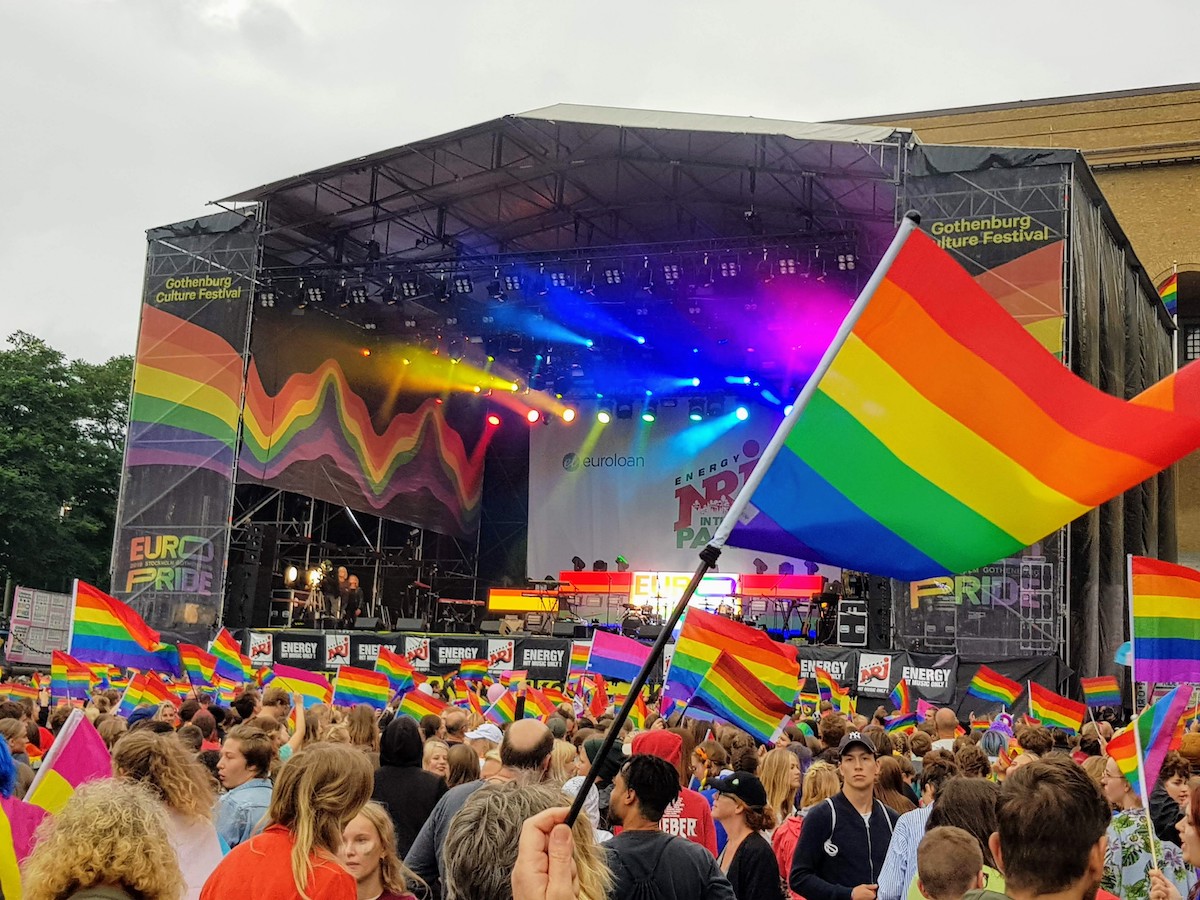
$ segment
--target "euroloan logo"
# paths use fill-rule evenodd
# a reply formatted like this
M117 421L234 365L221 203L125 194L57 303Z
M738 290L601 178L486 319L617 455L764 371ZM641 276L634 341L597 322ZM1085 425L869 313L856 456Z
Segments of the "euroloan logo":
M615 455L603 456L580 456L572 451L564 455L562 463L564 470L571 472L578 471L582 468L597 468L618 469L645 468L645 456L619 456Z

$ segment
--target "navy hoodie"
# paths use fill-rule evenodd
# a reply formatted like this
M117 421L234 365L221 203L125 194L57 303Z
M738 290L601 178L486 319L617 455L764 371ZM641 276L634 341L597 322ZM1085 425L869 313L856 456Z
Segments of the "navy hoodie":
M796 846L788 879L790 888L807 900L849 900L854 887L863 884L875 884L882 869L898 814L876 799L868 826L861 814L840 791L830 800L816 805L805 815L799 840Z
M382 737L380 755L380 768L375 772L373 797L387 808L395 826L399 857L403 858L439 799L448 789L442 778L422 769L423 742L416 722L410 716L398 716L389 723Z

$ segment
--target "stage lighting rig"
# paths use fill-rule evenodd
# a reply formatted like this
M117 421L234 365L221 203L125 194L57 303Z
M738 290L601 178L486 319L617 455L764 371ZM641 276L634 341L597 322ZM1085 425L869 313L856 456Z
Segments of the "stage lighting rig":
M689 399L689 421L698 422L703 420L705 412L705 404L703 400L698 398Z
M752 565L754 566L756 574L761 575L765 574L768 569L768 564L760 558L755 557L752 561Z
M420 280L418 275L414 273L403 277L400 282L400 296L406 299L413 299L419 296L421 292Z
M317 282L310 282L306 284L303 278L299 280L299 293L298 304L300 308L304 308L309 305L315 303L321 303L325 300L326 292L324 286Z
M657 419L658 405L657 400L647 399L644 405L641 415L642 422L652 423Z
M617 571L622 573L629 570L630 566L626 558L623 554L619 554L616 558Z
M607 562L603 560L595 560L592 565L592 572L608 572L608 567Z
M740 265L736 256L732 256L721 259L719 266L719 273L722 278L737 278L740 272Z
M663 279L667 285L672 286L679 282L681 275L681 268L679 264L673 262L664 264L662 268Z
M349 296L350 302L356 305L362 305L367 303L368 297L368 290L366 285L360 281L351 285L349 292Z
M396 284L394 275L389 273L387 280L384 286L381 290L380 299L385 305L395 305L398 300L398 289Z
M653 291L654 285L654 277L648 257L644 257L642 267L638 272L636 276L636 285L637 289L648 293Z
M608 424L612 421L614 413L614 405L612 401L602 401L599 405L597 415L597 419L600 424Z
M794 255L787 253L778 257L777 262L778 273L782 276L793 276L797 274L797 261Z
M266 281L256 293L260 306L267 308L274 308L276 300L276 293L270 282Z
M473 280L468 273L461 273L453 276L452 281L454 292L461 295L470 294L474 289Z
M622 284L623 278L622 270L618 264L608 265L602 270L602 276L606 284L615 286Z
M510 293L520 291L522 286L522 280L520 274L516 272L503 275L503 287L505 291Z
M855 256L853 253L844 253L837 256L839 270L844 271L850 271L854 270L856 265Z
M570 288L573 283L573 277L569 272L561 268L553 268L550 273L549 279L551 287L560 288Z
M707 403L707 414L708 418L720 418L724 413L724 397L721 395L713 395L708 398Z
M573 570L576 572L580 572L586 570L586 562L580 557L577 555L571 558Z

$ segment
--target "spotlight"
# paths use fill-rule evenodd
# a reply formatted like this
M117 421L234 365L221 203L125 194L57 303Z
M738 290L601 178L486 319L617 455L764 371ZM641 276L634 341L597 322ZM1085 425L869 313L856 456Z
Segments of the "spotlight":
M432 297L439 302L443 303L447 302L449 294L449 287L444 277L440 276L434 280L431 292Z
M657 400L647 400L644 406L641 414L641 418L643 422L651 423L655 421L657 416L658 404Z
M595 560L592 565L592 572L607 572L608 570L607 562L603 560Z
M558 288L567 288L572 287L573 279L569 272L563 269L560 268L556 269L552 269L549 276L550 286Z
M735 278L739 275L740 269L739 263L736 257L728 257L720 261L719 270L721 278Z
M300 286L300 304L301 308L313 303L321 303L325 300L326 292L324 287L318 283L313 283L306 286L301 279Z
M418 297L421 294L419 276L415 274L403 276L400 282L400 293L403 298L410 299Z
M855 269L855 256L852 252L845 254L839 254L837 258L839 270L845 271Z
M761 575L765 574L768 569L768 564L760 558L755 557L752 561L756 574Z
M295 583L299 575L297 567L294 565L290 565L285 569L284 576L285 585L286 584L290 585Z
M646 341L645 337L640 335L635 337L635 342L639 345L645 345Z
M526 414L527 421L531 424L536 424L541 418L541 414L539 410L535 409L530 409Z
M693 377L691 380L691 387L699 387L701 383L701 379L698 377Z
M486 417L487 424L492 427L497 427L501 424L501 420L499 416L493 413Z
M337 288L335 290L335 298L340 308L347 308L350 304L350 294L347 288L346 280L343 276L339 281Z
M499 280L494 280L488 283L487 290L489 298L498 302L504 302L506 296Z
M623 273L618 264L605 267L602 271L602 276L605 283L609 285L618 285L622 284L623 278Z
M667 263L662 266L662 272L665 283L669 285L674 285L680 280L681 274L680 266L676 263Z
M777 261L777 267L780 275L795 275L797 270L797 263L795 257L791 255L783 255Z
M462 294L471 294L474 288L472 279L469 274L464 273L453 276L452 282L455 293Z
M576 411L572 408L568 407L563 410L561 415L562 419L565 423L570 423L574 421L576 417Z
M794 408L794 404L789 404L783 407L783 411L785 416L790 416Z
M389 274L386 284L381 291L380 298L385 305L396 305L399 292L394 280L394 276Z
M599 404L597 415L597 420L602 424L608 424L612 421L614 406L612 401L604 401Z
M322 580L323 576L322 570L319 568L311 568L307 573L308 583L314 588L319 586Z
M617 572L625 572L629 570L630 566L626 558L623 554L619 554L616 558Z
M705 410L705 405L703 400L698 398L689 399L689 419L694 422L703 421Z
M749 414L747 408L742 406L736 407L735 414L736 418L740 421L744 421L748 419Z
M351 302L357 305L361 305L367 303L368 298L368 294L366 285L360 282L351 286L349 293L349 298Z
M595 277L590 268L590 263L588 267L578 280L576 289L579 294L592 295L595 293Z
M576 555L572 557L571 561L574 571L579 572L584 571L586 567L586 562L580 557Z
M270 308L275 306L276 298L276 293L269 280L257 292L257 297L261 307Z
M371 356L372 352L369 347L362 347L359 352L362 357L366 358Z
M518 292L521 288L521 278L520 274L515 272L504 275L503 280L503 284L505 292Z
M627 400L619 400L616 406L616 415L617 419L628 420L632 418L633 414L633 405L631 401Z
M787 576L793 575L795 571L794 566L791 562L786 561L779 564L778 569L778 575Z
M636 278L636 285L638 289L650 293L653 289L653 272L650 266L648 256L643 259L643 266L638 272Z

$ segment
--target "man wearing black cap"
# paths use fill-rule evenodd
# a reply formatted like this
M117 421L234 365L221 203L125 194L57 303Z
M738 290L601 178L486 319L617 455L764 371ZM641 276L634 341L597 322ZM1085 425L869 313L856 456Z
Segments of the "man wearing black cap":
M839 770L843 780L843 791L808 812L793 858L788 886L807 900L875 900L877 889L877 878L885 860L897 813L875 799L873 793L878 767L875 748L870 740L857 731L851 731L838 744Z

